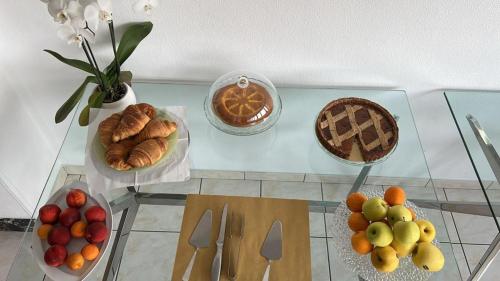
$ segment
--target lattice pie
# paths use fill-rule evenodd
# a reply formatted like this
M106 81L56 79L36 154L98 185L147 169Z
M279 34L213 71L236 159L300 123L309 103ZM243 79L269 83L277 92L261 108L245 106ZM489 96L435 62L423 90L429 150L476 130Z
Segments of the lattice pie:
M342 98L331 102L324 107L317 118L316 125L316 134L321 144L330 152L342 158L354 161L372 162L385 156L392 150L398 140L398 128L395 120L391 114L383 107L375 103L365 99L357 98Z

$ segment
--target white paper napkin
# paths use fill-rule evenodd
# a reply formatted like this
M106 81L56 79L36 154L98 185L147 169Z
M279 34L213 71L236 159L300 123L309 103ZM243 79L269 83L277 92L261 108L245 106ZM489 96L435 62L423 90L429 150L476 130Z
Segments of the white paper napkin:
M89 188L91 194L99 194L111 189L129 186L137 186L145 184L155 184L165 182L176 182L189 180L190 174L190 163L188 155L189 145L189 135L186 126L186 108L181 106L169 106L171 107L157 108L157 110L164 111L177 123L178 139L175 150L169 155L154 165L150 167L134 171L117 171L108 166L105 162L102 151L99 153L98 137L96 138L97 129L100 122L117 111L112 109L90 109L90 118L91 122L88 126L88 130L85 163L85 169L87 181Z

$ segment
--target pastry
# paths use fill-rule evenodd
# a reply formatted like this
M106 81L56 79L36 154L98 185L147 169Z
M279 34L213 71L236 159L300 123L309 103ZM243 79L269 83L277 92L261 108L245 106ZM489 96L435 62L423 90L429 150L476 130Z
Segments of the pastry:
M175 132L177 127L175 122L171 122L167 120L163 120L159 118L155 118L148 123L144 128L134 139L139 143L145 140L160 137L165 138L174 132Z
M130 139L126 139L116 143L111 143L108 147L105 157L106 163L115 169L121 171L128 170L132 168L132 166L126 162L130 152L136 145L136 142Z
M386 109L379 105L366 99L356 98L342 98L331 102L322 109L316 121L316 134L318 139L322 146L332 153L342 158L354 161L367 162L371 162L381 158L388 154L396 144L398 140L398 128L395 119Z
M168 143L165 138L155 138L146 140L137 145L133 148L127 161L131 165L136 168L148 166L155 164L167 151Z
M136 105L139 109L140 110L146 114L150 119L154 119L156 116L156 110L152 105L145 103L139 103L141 104L136 104Z
M115 113L104 120L99 124L98 128L98 132L100 140L102 145L106 148L112 143L112 135L114 130L117 126L119 123L121 119L121 114Z
M250 82L246 88L240 88L237 84L233 84L223 87L215 93L212 104L215 114L226 124L237 127L246 127L260 123L270 115L273 109L273 103L272 98L265 88L256 83Z
M112 137L112 141L116 142L138 134L146 125L151 119L150 116L145 113L145 111L151 115L153 112L150 111L148 107L137 105L130 105L122 112L122 117L119 123L113 132Z

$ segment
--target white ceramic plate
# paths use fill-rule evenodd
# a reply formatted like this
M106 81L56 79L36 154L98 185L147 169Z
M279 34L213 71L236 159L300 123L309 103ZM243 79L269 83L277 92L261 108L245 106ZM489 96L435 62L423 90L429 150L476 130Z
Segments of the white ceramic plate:
M172 113L156 108L157 112L157 117L167 120L171 122L176 122L177 127L176 131L166 138L168 142L168 146L167 151L159 161L153 165L142 168L134 168L127 171L119 171L112 168L105 162L105 154L106 150L100 141L97 133L92 141L91 148L91 160L100 174L109 178L113 178L125 174L137 174L135 173L144 174L151 173L157 170L162 170L165 166L174 167L186 158L188 149L184 150L180 150L176 149L178 140L183 139L188 139L189 135L188 131L182 119Z
M101 249L98 257L93 261L86 261L83 267L79 270L74 271L69 269L65 264L58 267L52 267L47 265L44 260L45 251L50 247L46 240L41 240L37 234L37 230L42 223L37 217L34 227L32 237L32 254L40 267L51 279L56 280L78 281L85 280L92 272L98 264L108 248L112 231L113 219L111 208L102 194L98 194L95 198L90 196L87 184L83 182L77 182L67 185L58 190L45 204L56 204L63 210L68 207L66 203L66 196L71 188L79 188L87 193L87 204L80 209L82 219L85 219L84 212L93 205L98 205L105 209L106 213L106 226L108 230L108 237L102 242L96 245ZM66 248L69 255L76 252L80 252L82 247L88 243L85 238L72 238Z

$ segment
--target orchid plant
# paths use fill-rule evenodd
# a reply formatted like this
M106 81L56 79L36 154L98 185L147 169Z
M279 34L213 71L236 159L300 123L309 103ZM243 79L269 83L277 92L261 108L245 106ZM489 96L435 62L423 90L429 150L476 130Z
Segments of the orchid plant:
M60 24L56 35L69 44L77 46L83 50L86 60L72 59L66 58L56 52L49 50L44 50L60 61L90 74L68 99L59 109L55 116L55 122L59 123L63 121L78 103L81 99L88 84L93 83L97 85L95 90L89 98L87 104L80 114L79 119L80 125L84 126L88 125L90 108L100 108L103 102L111 102L119 100L125 94L126 88L123 83L131 84L132 72L121 70L121 66L133 52L138 45L152 30L152 23L148 21L130 24L126 29L117 47L115 35L115 29L113 23L112 4L111 0L40 0L47 4L48 11L56 23ZM109 31L114 57L111 63L103 69L99 67L91 46L95 41L96 32L102 24L106 24ZM158 4L158 0L136 0L132 6L133 10L150 15L152 11Z

